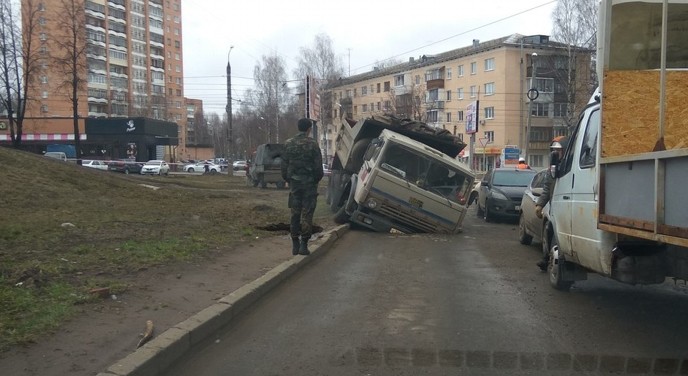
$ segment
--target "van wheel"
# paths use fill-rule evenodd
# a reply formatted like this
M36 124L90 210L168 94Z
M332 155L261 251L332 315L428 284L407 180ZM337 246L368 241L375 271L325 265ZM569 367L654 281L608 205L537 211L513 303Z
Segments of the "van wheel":
M551 286L556 289L562 291L568 291L574 283L572 281L563 281L563 270L565 267L565 260L562 258L556 261L554 256L556 251L559 249L558 244L558 240L554 236L551 243L549 258L548 271Z
M525 227L525 221L523 213L522 212L519 218L519 242L524 245L530 245L532 242L532 236L527 233Z

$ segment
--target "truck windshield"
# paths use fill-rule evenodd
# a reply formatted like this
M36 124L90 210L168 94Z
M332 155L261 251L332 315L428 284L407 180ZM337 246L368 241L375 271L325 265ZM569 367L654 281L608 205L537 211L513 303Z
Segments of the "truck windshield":
M384 170L415 185L420 188L461 204L465 203L466 192L470 189L470 183L463 172L447 164L397 144L392 143L386 150L379 166Z

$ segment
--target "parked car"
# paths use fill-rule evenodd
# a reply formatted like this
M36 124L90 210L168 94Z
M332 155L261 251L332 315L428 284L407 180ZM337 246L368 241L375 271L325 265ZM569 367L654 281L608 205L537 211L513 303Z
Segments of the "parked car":
M521 203L523 194L536 172L531 169L519 169L512 167L507 167L503 168L497 168L486 173L481 182L478 198L478 203L477 214L484 217L485 221L492 221L498 219L507 219L516 220L520 217Z
M245 170L247 166L247 161L245 160L238 160L233 162L233 169L234 171Z
M121 172L126 174L135 173L140 173L141 169L144 164L143 162L138 162L134 160L130 159L121 159L119 160L115 160L108 162L108 170L115 172Z
M108 170L108 166L106 162L98 160L83 160L82 162L82 166L106 171Z
M163 175L168 175L170 169L169 165L166 161L160 160L150 160L142 166L140 173L142 174Z
M219 173L222 169L221 165L216 164L211 161L203 161L189 164L183 166L183 171L188 172L205 172L205 166L208 165L208 172L213 173Z
M65 153L63 152L48 152L44 153L44 156L47 157L67 162L67 157Z
M535 213L535 208L537 200L542 193L543 189L549 170L544 170L537 173L533 178L525 190L521 201L519 223L519 240L521 244L528 245L534 241L540 242L545 219L538 218ZM543 209L543 216L547 214Z

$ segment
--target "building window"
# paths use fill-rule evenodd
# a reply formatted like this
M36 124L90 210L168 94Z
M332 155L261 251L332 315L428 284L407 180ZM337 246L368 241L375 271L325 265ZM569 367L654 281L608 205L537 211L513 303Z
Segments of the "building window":
M452 96L451 94L452 94L451 90L447 90L446 93L446 101L451 101L452 97L451 99Z
M447 112L446 115L446 122L449 123L452 121L451 112Z
M492 83L487 83L484 85L484 89L485 95L493 95L495 91L495 86L494 82L490 82Z
M471 98L475 98L477 94L477 87L474 85L470 87L470 96Z
M475 75L477 72L477 63L475 62L471 62L470 67L470 71L471 75Z
M462 100L464 99L464 89L462 88L458 88L457 91L457 99Z
M46 23L46 19L43 17L39 17L38 22L41 25L45 25Z
M535 86L540 93L552 93L553 91L554 84L554 80L551 78L536 78L535 82Z
M464 115L463 111L458 111L457 114L457 121L463 121L464 119Z
M45 113L49 112L48 111L48 106L46 105L41 105L41 111Z
M494 131L488 131L484 132L484 138L486 138L487 139L487 143L494 143Z
M385 111L389 111L391 108L391 102L389 100L385 100L387 101L384 101L384 109Z
M386 81L385 83L384 81L384 92L389 92L390 90L390 81Z
M38 6L38 10L41 11L45 11L45 7L44 3L39 3Z
M381 84L379 83L377 83L376 88L377 89L376 92L379 93L381 92Z
M359 112L357 110L358 106L353 106L354 115L355 115Z
M549 116L549 104L547 103L532 103L531 106L531 112L532 116L547 117Z
M463 65L459 65L457 69L457 73L458 77L463 77L464 75L464 67Z
M46 76L42 76L41 75L40 80L42 84L47 84L48 82L48 77Z
M404 86L404 75L402 74L400 75L396 75L394 78L395 86Z
M43 99L47 99L48 97L48 93L47 91L43 91L42 93L42 97Z
M485 59L484 63L484 67L485 71L491 71L495 69L495 59L493 58L488 58L490 59Z
M556 117L566 117L568 114L568 104L566 103L554 103L553 116Z
M361 96L365 96L367 95L367 91L368 87L366 86L362 86L361 89Z
M354 88L353 91L353 97L356 98L357 96L357 88Z
M446 71L446 76L447 80L451 80L452 78L452 70L451 68L447 68Z
M438 111L434 110L430 111L427 111L427 123L431 123L438 122Z
M484 118L487 119L493 119L494 117L494 107L485 107L484 112Z
M420 75L416 75L415 78L415 83L416 85L420 85Z

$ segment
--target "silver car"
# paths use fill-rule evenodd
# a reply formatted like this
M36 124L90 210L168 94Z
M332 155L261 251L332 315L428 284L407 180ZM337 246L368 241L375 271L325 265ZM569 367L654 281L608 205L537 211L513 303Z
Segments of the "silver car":
M535 213L536 202L542 193L544 185L546 181L548 170L544 170L537 173L530 182L523 194L520 207L519 228L519 240L521 244L528 245L534 241L541 242L541 237L543 229L543 225L548 207L543 210L543 218L538 218Z

